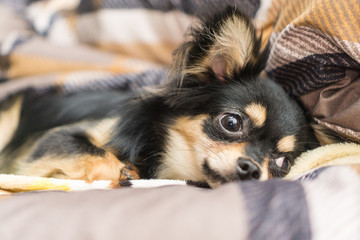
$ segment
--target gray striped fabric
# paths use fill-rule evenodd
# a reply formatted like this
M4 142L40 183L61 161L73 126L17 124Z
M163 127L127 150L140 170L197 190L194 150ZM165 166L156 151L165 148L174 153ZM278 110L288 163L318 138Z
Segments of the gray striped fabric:
M258 239L275 240L280 239L311 239L311 230L309 214L305 193L301 184L296 182L290 182L278 180L272 180L260 183L255 181L241 184L241 188L245 197L249 221L250 222L249 239L257 240Z
M68 193L58 191L52 192L25 193L0 201L0 240L18 239L41 240L54 239L83 240L90 239L120 239L125 240L148 239L166 240L171 239L218 239L245 239L268 240L274 239L355 240L360 237L360 178L352 167L331 167L320 171L316 179L299 182L279 180L263 182L252 181L226 184L214 190L204 189L187 186L166 186L148 189L135 189L127 188L112 190L94 190L82 192Z

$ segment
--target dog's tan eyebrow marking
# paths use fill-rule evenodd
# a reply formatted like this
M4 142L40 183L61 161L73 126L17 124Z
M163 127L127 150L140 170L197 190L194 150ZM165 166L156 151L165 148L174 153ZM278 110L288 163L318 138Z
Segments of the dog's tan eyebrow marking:
M264 124L266 120L267 115L266 108L262 105L258 103L251 103L245 107L245 111L246 113L250 118L256 127L262 127Z
M295 145L296 139L294 135L288 135L290 136L286 136L280 139L277 144L277 149L281 152L290 152L294 150L295 149Z

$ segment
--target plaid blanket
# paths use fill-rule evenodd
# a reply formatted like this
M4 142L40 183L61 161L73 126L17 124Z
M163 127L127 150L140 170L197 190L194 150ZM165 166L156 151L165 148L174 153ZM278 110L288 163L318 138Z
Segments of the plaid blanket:
M144 190L128 191L116 190L100 193L96 190L63 195L57 192L38 194L22 194L0 201L0 239L24 239L21 229L28 231L27 239L50 239L55 236L71 239L88 239L89 234L95 239L136 239L151 236L160 239L311 239L358 239L360 235L360 177L360 147L356 145L332 146L327 149L318 149L303 156L292 170L293 175L287 180L272 180L264 182L247 182L230 184L213 191L188 187L175 186ZM44 97L50 93L64 94L89 89L124 89L135 90L142 87L165 82L172 51L182 40L186 29L196 18L197 13L211 6L209 1L138 0L128 1L100 0L55 0L43 1L21 0L0 0L0 103L14 94L29 88L33 89L25 104L30 104L34 98ZM219 0L214 4L235 4L253 18L265 38L270 40L270 59L265 71L268 76L282 85L287 92L300 100L313 119L323 126L337 132L342 138L360 142L360 126L358 121L353 121L359 116L360 44L360 0L312 0L265 0ZM53 186L47 180L5 175L0 178L2 189L15 191L17 187L23 187L20 191L50 189L71 190L69 183ZM121 223L124 228L111 227L108 221L100 221L96 213L107 210L111 206L116 206L108 212L108 217ZM112 184L92 185L82 182L73 189L111 188ZM77 217L69 218L64 213L81 216L85 210L89 217L82 227L76 228L81 220ZM137 231L129 220L135 218L142 227L142 231ZM59 223L44 229L43 223L54 222L54 215L58 218ZM88 202L83 208L67 207L71 205L78 205L79 201ZM146 201L156 198L152 205L159 211L153 211ZM39 220L28 225L30 216ZM59 206L64 206L58 211L53 206L54 201Z
M291 95L299 97L301 101L314 119L320 124L336 132L345 139L360 142L360 124L352 119L358 119L360 111L359 97L360 79L360 26L359 22L360 0L346 0L342 1L330 0L295 0L289 1L271 0L264 2L257 13L256 18L260 25L265 26L265 34L270 40L272 47L269 60L265 72L273 79L280 83Z

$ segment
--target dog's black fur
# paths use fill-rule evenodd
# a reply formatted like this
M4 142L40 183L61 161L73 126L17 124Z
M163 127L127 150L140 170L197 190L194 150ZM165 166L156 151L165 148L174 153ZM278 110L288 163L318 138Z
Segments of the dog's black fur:
M212 187L228 181L247 179L266 179L272 177L282 177L287 173L295 158L304 150L311 137L301 108L275 82L258 77L266 63L268 52L266 47L262 48L261 39L257 34L249 18L232 6L225 10L204 19L200 27L192 29L190 39L174 52L174 60L169 72L168 82L156 90L144 91L139 93L119 92L84 92L63 96L53 95L33 102L23 108L18 128L12 140L1 153L3 164L3 172L40 175L44 176L95 179L86 174L79 177L74 170L67 170L64 165L76 165L79 158L86 164L102 161L116 156L120 163L132 164L141 178L173 178L208 182ZM110 124L106 124L93 133L105 119L112 119ZM126 175L136 178L136 173Z

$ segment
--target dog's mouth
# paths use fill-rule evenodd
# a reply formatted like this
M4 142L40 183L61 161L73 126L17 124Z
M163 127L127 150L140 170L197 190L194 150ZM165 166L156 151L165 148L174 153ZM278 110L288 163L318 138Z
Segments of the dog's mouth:
M202 166L202 171L211 186L211 183L215 183L222 184L228 182L229 182L229 180L221 174L221 173L214 169L210 167L209 163L207 159L206 158Z

